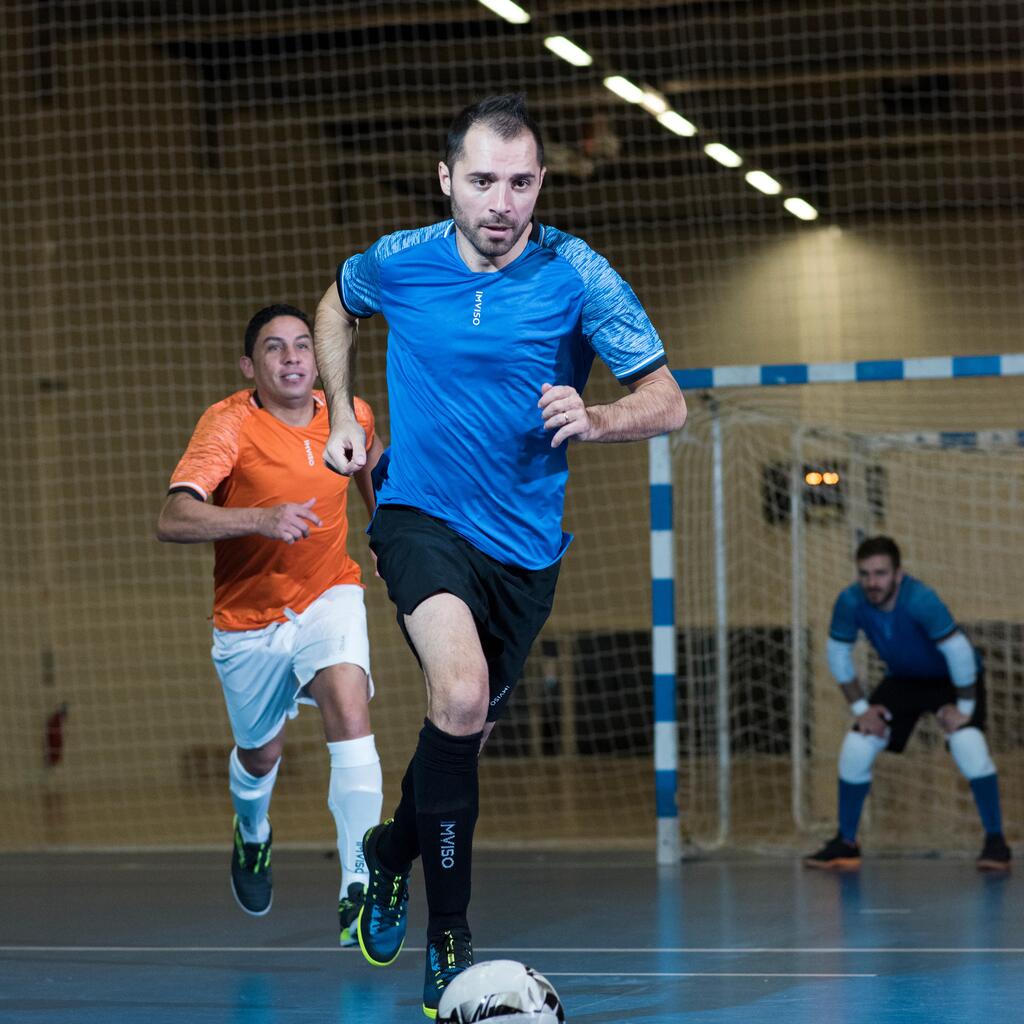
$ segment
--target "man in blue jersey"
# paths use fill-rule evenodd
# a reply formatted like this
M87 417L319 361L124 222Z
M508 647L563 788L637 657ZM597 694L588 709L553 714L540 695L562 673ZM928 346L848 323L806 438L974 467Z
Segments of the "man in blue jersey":
M451 220L386 236L344 262L318 308L315 331L317 358L331 413L332 434L324 458L341 473L356 473L365 461L363 433L352 413L349 360L358 320L382 311L389 325L387 361L391 441L369 538L403 632L426 674L427 715L392 820L368 832L363 847L372 876L358 931L362 950L371 963L388 964L397 956L405 936L408 875L414 858L421 857L429 912L424 1012L434 1018L442 989L473 960L467 916L473 831L478 812L478 754L518 679L529 649L550 612L560 560L571 539L561 528L569 442L636 441L683 426L686 404L668 368L662 342L633 292L604 259L578 239L535 221L533 212L545 173L541 135L519 96L497 96L467 108L455 118L438 171L441 190L451 201ZM596 353L629 391L608 405L587 405L581 396Z
M984 734L985 694L981 660L934 590L902 570L899 548L891 538L880 536L862 541L855 554L859 582L842 590L834 606L828 641L828 662L856 720L844 739L839 758L839 830L821 849L803 860L806 867L855 871L862 860L856 838L862 809L871 785L873 761L882 750L902 753L920 715L932 712L946 736L949 752L969 783L985 832L984 846L976 863L980 870L1008 871L1012 854L1003 836L997 775ZM886 666L886 677L866 696L856 676L852 653L859 632L863 632Z

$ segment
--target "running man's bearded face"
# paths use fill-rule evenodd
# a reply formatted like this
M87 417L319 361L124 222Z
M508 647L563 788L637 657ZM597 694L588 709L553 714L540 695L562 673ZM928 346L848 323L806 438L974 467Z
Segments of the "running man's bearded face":
M530 131L525 129L512 139L503 139L484 124L477 124L466 133L462 152L452 169L441 161L438 170L442 191L450 198L452 217L473 261L484 263L500 268L515 259L523 249L545 172L538 162L535 139Z
M242 356L241 368L244 375L255 382L261 401L291 406L300 405L309 399L317 376L312 337L305 323L296 317L280 316L268 322L258 333L251 358Z
M875 607L882 607L888 604L895 596L903 576L902 570L894 568L892 560L888 555L879 554L870 556L857 562L858 580L868 602Z

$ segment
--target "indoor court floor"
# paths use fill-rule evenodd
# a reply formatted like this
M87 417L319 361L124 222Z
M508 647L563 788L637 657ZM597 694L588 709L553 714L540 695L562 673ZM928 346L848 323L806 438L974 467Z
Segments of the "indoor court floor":
M550 978L562 997L570 1024L620 1022L710 1024L953 1024L1013 1024L1024 1019L1024 906L1019 878L980 875L969 859L867 859L860 874L810 873L790 858L720 858L657 869L650 853L482 853L476 857L472 914L477 959L512 958L531 964ZM381 970L365 963L359 951L336 948L337 863L320 854L283 848L275 851L275 902L267 918L248 918L234 905L227 879L228 852L0 855L0 1021L7 1024L409 1024L421 1020L424 908L418 870L414 871L408 945L394 965Z

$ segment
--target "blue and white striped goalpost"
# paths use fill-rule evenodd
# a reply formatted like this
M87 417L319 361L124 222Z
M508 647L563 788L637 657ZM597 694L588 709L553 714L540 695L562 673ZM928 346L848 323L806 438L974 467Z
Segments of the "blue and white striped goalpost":
M676 574L673 511L672 435L661 435L648 441L652 599L652 648L655 788L657 821L656 852L658 864L675 863L681 855L679 810L676 799L679 764L679 728L676 714L678 686L675 584ZM930 357L825 363L735 365L674 371L674 376L683 391L837 383L942 380L965 378L1024 376L1024 352L998 355ZM716 583L717 651L718 787L721 839L727 835L729 810L728 681L727 645L724 641L726 596L723 532L717 528L714 558ZM712 507L718 524L722 515L721 445L720 425L716 417L713 421ZM934 440L964 446L977 439L958 431L952 435L936 434ZM1015 439L1024 445L1024 430Z

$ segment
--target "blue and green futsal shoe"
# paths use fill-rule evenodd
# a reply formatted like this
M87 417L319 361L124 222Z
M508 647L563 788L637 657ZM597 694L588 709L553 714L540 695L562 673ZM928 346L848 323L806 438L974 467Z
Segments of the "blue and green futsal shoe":
M272 831L263 843L248 843L243 840L237 815L234 819L233 846L231 868L231 887L236 901L245 912L253 916L264 916L271 908L273 891L272 886L271 857Z
M365 888L362 882L351 882L347 888L347 895L339 900L338 908L340 933L339 944L343 947L350 947L358 944L357 927L358 917L364 902L365 894Z
M363 853L369 876L364 902L359 914L357 928L359 945L367 961L376 966L387 966L397 958L405 939L409 896L408 885L411 863L404 871L396 873L385 868L378 858L377 847L381 836L391 823L391 819L369 829L364 836Z
M473 953L471 935L467 926L447 928L433 936L428 936L423 1001L423 1012L427 1018L436 1019L440 998L447 985L460 973L473 965Z

